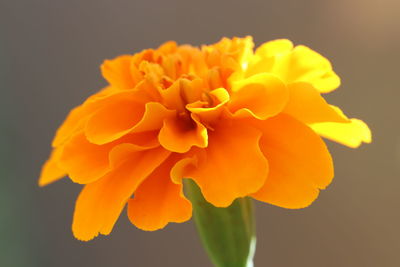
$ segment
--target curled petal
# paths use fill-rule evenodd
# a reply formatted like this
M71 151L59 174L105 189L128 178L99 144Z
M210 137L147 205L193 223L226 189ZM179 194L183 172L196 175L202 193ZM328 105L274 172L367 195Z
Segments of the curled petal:
M211 45L207 46L203 46L202 49L204 55L207 63L210 68L214 66L222 66L226 68L230 68L234 70L240 68L240 62L246 62L251 54L254 46L253 40L251 36L248 36L244 38L232 38L234 39L222 38L218 43Z
M233 112L236 117L246 117L250 115L262 120L274 116L282 111L289 98L288 91L284 83L273 75L263 73L254 75L248 78L233 84L231 100L228 106L231 112Z
M184 79L180 79L180 86L181 90L180 91L180 95L184 102L187 103L192 103L196 101L201 98L201 97L204 92L203 90L205 86L203 80L198 78L192 80Z
M164 53L168 54L173 53L177 50L178 46L176 42L174 41L167 41L159 46L157 50L163 53Z
M261 46L257 48L255 54L260 57L263 58L268 58L283 54L290 52L293 48L293 44L290 40L286 39L278 39L276 40L270 41L263 44Z
M121 138L114 142L112 143L115 144L127 143L134 146L135 146L138 151L146 150L158 147L160 145L158 141L158 131L156 130L154 131L150 131L134 133L130 133Z
M175 162L175 157L170 157L161 165L142 183L140 185L134 194L134 198L129 200L128 205L128 215L131 222L140 229L148 231L152 231L164 228L169 222L183 222L189 220L192 214L192 207L190 201L187 200L183 194L182 188L182 184L178 184L172 183L169 173Z
M59 164L68 174L72 181L83 184L89 183L105 175L109 170L109 163L108 154L113 145L114 144L101 145L91 144L82 132L71 138L71 139L64 147L59 160Z
M107 104L93 114L86 123L85 130L86 136L90 142L99 145L111 142L123 136L132 131L140 121L142 125L142 131L150 130L154 130L160 122L161 120L158 115L154 118L154 121L148 122L153 119L148 113L153 113L155 108L156 111L160 111L159 104L150 104L146 106L144 103L147 99L147 94L139 91L127 91L124 95L120 94L110 98Z
M338 122L345 123L350 121L348 118L344 116L342 112L336 107L329 105L316 89L313 88L310 84L302 82L297 82L289 85L288 87L290 94L290 98L283 112L288 114L297 119L307 124L321 122Z
M331 181L333 177L333 165L331 157L322 139L307 126L287 115L283 114L259 123L259 128L263 133L260 143L261 150L269 162L270 170L267 180L261 189L253 195L254 198L275 205L286 208L302 208L311 204L317 197L320 189L324 189Z
M66 142L72 136L83 129L86 122L89 117L97 110L106 105L109 99L108 97L118 93L114 88L110 87L106 87L106 88L88 98L82 105L78 106L71 111L63 123L57 131L51 146L55 147L59 146Z
M180 111L184 110L184 106L185 104L181 96L181 85L180 80L177 80L170 86L166 89L160 91L161 96L166 107L171 109L175 109Z
M255 128L234 122L221 122L216 130L210 133L210 142L207 148L197 153L194 160L189 159L185 159L179 162L173 169L171 173L174 182L179 182L180 176L186 178L192 178L199 186L206 200L215 206L220 207L226 207L230 205L234 199L246 196L257 191L264 184L268 174L268 163L261 151L259 147L259 140L261 136L261 132Z
M116 168L123 162L131 157L137 157L139 151L147 151L156 149L159 145L150 148L131 143L121 143L116 145L110 150L109 155L109 160L110 166L112 169Z
M164 119L173 117L176 115L176 111L170 110L166 108L161 104L156 102L150 102L145 104L145 111L142 118L131 130L131 132L141 132L157 130L161 129Z
M117 147L114 147L119 144L125 143L129 144L132 149L134 148L138 151L151 149L159 146L157 139L157 132L146 132L144 133L130 134L114 142L103 145L98 145L90 143L86 138L82 132L73 137L64 147L61 152L59 159L59 166L67 172L72 181L82 184L90 183L98 179L103 176L111 170L109 152Z
M289 40L285 39L279 39L273 41L267 42L261 45L256 51L254 56L252 60L245 71L245 76L250 76L254 75L258 73L274 73L273 70L275 62L292 51L293 47L293 43Z
M105 60L101 67L101 71L103 76L113 87L121 89L129 89L134 88L136 82L133 77L131 70L132 62L132 55L123 55L111 60Z
M71 110L65 120L62 124L58 129L52 143L52 146L55 147L61 146L65 142L84 127L84 125L87 120L89 112L86 112L87 106L83 105L78 106Z
M350 119L350 122L346 123L342 123L328 122L311 124L310 127L317 133L323 137L342 144L352 148L356 148L363 143L370 143L372 139L371 136L371 132L367 125L363 121L356 119Z
M39 186L44 186L56 181L66 176L66 172L59 166L59 159L61 155L62 149L63 148L55 148L51 153L50 157L45 163L42 168L39 180Z
M181 112L185 110L185 106L187 103L191 103L201 98L203 91L204 86L202 79L197 79L191 80L184 78L180 78L174 82L171 86L166 89L160 91L163 101L166 107L177 110Z
M189 151L192 146L202 147L202 148L206 147L208 143L208 139L207 130L205 126L201 124L196 116L192 114L189 120L186 116L181 118L179 117L168 118L164 120L164 124L160 131L158 138L161 145L166 149L173 152L182 153Z
M204 122L213 122L217 120L223 111L223 107L227 104L230 98L229 94L227 90L223 88L220 88L213 90L209 93L209 97L212 98L214 105L210 107L205 105L205 102L199 101L186 105L186 109L195 114Z
M217 67L215 67L213 68L208 70L206 78L207 80L207 82L211 90L212 89L220 88L224 87L224 84L221 73L221 69Z
M310 85L306 83L294 83L289 86L291 96L289 101L283 112L288 114L297 119L309 125L315 132L324 137L350 147L355 148L359 146L363 143L371 143L371 133L367 125L359 119L349 119L338 107L328 104L318 92Z
M277 40L266 43L258 48L255 54L256 55L253 61L249 66L247 71L247 75L251 75L258 73L266 72L275 74L286 83L299 82L306 82L311 84L320 92L325 93L335 90L340 84L340 78L336 75L332 69L331 62L316 52L304 46L300 45L293 48L293 44L288 40L283 39L281 40Z
M286 54L286 55L275 59L273 70L273 72L289 83L298 81L307 82L313 85L318 91L325 93L332 91L340 85L340 79L334 72L332 69L331 63L324 57L307 47L300 45L295 47L291 53Z
M128 200L141 182L153 172L168 156L169 152L161 148L144 151L138 151L132 150L129 157L122 157L126 160L119 163L114 170L97 181L86 185L80 194L77 200L73 220L72 229L75 237L80 240L85 241L91 240L100 233L106 235L110 233L121 212ZM128 149L125 147L121 153L126 154ZM117 156L116 154L116 158L123 158Z

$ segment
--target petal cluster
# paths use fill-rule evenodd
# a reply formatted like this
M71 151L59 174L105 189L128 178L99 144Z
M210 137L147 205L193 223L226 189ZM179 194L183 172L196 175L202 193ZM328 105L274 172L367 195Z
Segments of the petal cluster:
M332 159L321 136L351 147L357 147L363 142L370 143L371 135L367 125L360 120L348 118L339 108L328 104L322 95L337 88L341 82L327 59L305 46L295 46L287 39L266 42L254 51L252 37L224 39L215 44L195 47L168 42L156 49L148 49L133 55L124 55L104 62L100 69L109 86L90 97L82 104L72 110L57 132L52 144L53 150L49 159L43 166L39 184L44 186L67 175L73 182L85 185L77 200L72 227L75 237L81 240L90 240L99 234L108 235L126 205L130 221L142 230L158 230L173 222L183 222L191 219L192 207L183 192L182 179L193 179L200 188L206 200L218 207L227 207L237 198L247 196L281 207L294 209L308 206L333 179Z

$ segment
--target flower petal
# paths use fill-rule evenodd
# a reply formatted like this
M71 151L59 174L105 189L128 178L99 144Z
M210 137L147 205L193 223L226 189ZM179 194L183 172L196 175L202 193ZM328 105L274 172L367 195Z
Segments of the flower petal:
M60 156L59 163L60 167L65 170L72 181L82 184L86 184L98 179L104 175L110 170L109 165L109 159L108 155L114 144L98 145L90 143L82 132L72 137L64 147Z
M300 83L296 82L288 86L291 94L289 101L283 112L288 114L297 119L309 125L315 132L324 137L353 148L360 146L362 142L367 143L371 143L371 133L367 125L359 119L349 119L338 107L327 104L321 95L310 85L306 83Z
M131 151L129 157L125 157L128 149L125 145L122 151L114 151L114 153L121 153L125 155L123 158L116 154L115 157L125 161L119 163L114 170L95 182L86 185L80 194L77 200L73 220L72 229L75 237L80 240L85 241L91 240L99 234L108 235L111 231L126 203L141 182L153 172L168 156L169 152L161 148L139 152L135 150Z
M129 144L131 148L138 151L151 149L159 146L157 138L158 133L154 131L152 132L146 132L129 134L118 140L104 145L99 145L93 144L88 141L83 133L80 133L74 136L70 141L66 143L59 156L59 166L67 172L72 181L82 184L90 183L98 179L111 170L109 153L117 145L125 143Z
M141 120L130 130L133 132L140 132L158 130L162 128L163 122L165 118L170 118L176 115L176 111L170 110L166 108L161 104L157 102L150 102L145 104L145 111L143 116Z
M159 142L158 141L158 131L156 130L154 131L150 131L134 133L130 133L112 143L113 144L117 145L118 144L127 143L131 145L135 146L138 151L151 149L160 146Z
M245 77L251 76L258 73L273 73L273 69L275 61L279 60L279 58L283 56L288 54L293 48L293 44L290 40L284 39L277 39L279 40L274 40L263 44L257 48L254 56L252 60L245 71Z
M346 123L337 123L331 122L319 123L311 124L310 127L317 133L323 137L342 144L352 148L356 148L363 143L370 143L372 138L371 137L371 132L367 125L363 121L356 119L350 119L350 122Z
M181 117L168 118L164 120L164 124L160 131L158 138L161 145L168 150L173 152L182 153L189 151L192 146L202 147L203 148L207 146L208 142L208 138L207 131L206 127L201 124L196 116L192 114L190 119L186 119L186 117L179 118Z
M233 84L231 100L228 105L229 109L238 117L247 117L249 114L259 119L265 119L276 115L284 108L289 98L288 91L284 83L273 75L263 73L254 75L248 78Z
M282 78L285 82L290 83L299 81L311 83L318 91L325 93L332 91L340 86L340 78L336 75L332 69L331 63L326 58L307 47L301 45L297 46L289 53L275 57L275 60L272 72Z
M319 122L340 122L344 123L349 122L349 119L343 115L343 113L336 107L329 105L316 89L313 88L310 84L302 82L297 82L289 85L288 87L290 94L290 98L283 112L288 114L297 119L307 124Z
M152 231L164 228L168 223L173 222L179 223L189 220L192 214L192 207L190 201L187 200L183 194L182 188L182 184L178 184L172 183L170 176L170 172L176 161L175 157L170 157L151 174L138 188L134 194L134 198L129 200L128 205L128 215L131 222L137 227L143 230Z
M293 49L293 44L288 40L282 39L265 43L257 49L253 60L246 71L246 76L264 72L275 74L286 83L298 82L300 81L312 84L319 92L325 93L335 90L340 84L340 78L336 75L332 69L331 62L316 52L307 47L301 45L297 46Z
M59 146L65 142L76 133L83 129L86 122L90 115L91 115L105 104L106 104L110 96L117 94L115 89L111 87L107 87L102 90L88 98L82 105L76 107L69 113L67 117L63 123L57 131L51 146L55 147Z
M101 71L104 78L114 87L121 89L129 89L134 88L137 81L134 80L131 72L132 60L132 56L128 55L123 55L111 60L105 60L101 67Z
M218 88L209 92L209 97L212 98L212 102L214 102L214 106L211 107L205 106L206 103L202 101L193 102L193 103L186 105L186 109L195 114L199 117L201 121L207 123L214 122L218 119L222 112L225 105L229 101L230 97L228 91L223 88Z
M58 162L62 151L63 150L59 148L55 148L51 153L50 157L45 163L43 166L40 177L38 182L40 186L44 186L56 181L66 176L66 172L62 169L60 167Z
M189 164L192 162L183 160L175 167L171 173L175 182L179 179L176 175L181 175L185 178L192 178L199 186L206 200L214 205L218 207L228 207L236 198L246 196L257 191L264 183L268 174L268 163L261 151L259 147L259 140L261 136L261 132L255 128L234 121L230 122L221 122L215 130L210 133L210 139L209 146L205 149L196 154L197 161L196 168L187 168L184 163Z
M165 89L159 91L163 100L163 102L167 108L181 111L184 110L184 106L185 106L184 100L182 97L182 80L186 80L184 79L177 79L172 85Z
M258 124L263 133L260 143L261 149L269 163L270 171L267 179L263 187L252 196L261 201L286 208L302 208L311 204L317 197L320 189L324 189L331 181L333 177L333 164L330 154L321 138L305 125L289 116L283 114Z
M164 105L168 108L180 111L181 112L185 110L185 106L187 103L191 103L201 98L202 93L205 86L203 80L199 79L190 80L186 78L180 78L167 88L160 90L161 97Z
M141 121L145 113L145 106L146 96L144 92L134 91L129 91L122 97L117 94L114 98L109 100L109 103L94 113L87 122L85 128L85 134L90 142L99 145L114 141L119 138L132 131L133 127Z
M276 40L270 41L263 44L259 47L256 50L255 54L263 58L267 58L282 54L289 52L293 49L293 44L290 40L286 39L278 39Z

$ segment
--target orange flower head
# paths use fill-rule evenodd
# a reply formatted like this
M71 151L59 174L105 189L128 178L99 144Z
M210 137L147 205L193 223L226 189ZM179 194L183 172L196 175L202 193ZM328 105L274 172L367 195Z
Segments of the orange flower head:
M191 218L192 206L183 193L182 178L189 178L195 181L207 201L218 207L227 207L237 198L248 196L281 207L295 209L308 206L333 179L332 159L321 136L352 147L371 142L370 130L361 120L347 118L340 109L327 103L321 95L337 88L341 82L328 60L305 46L295 46L288 40L282 39L265 43L254 51L252 37L228 39L224 38L216 44L196 47L168 42L156 49L149 49L133 55L126 55L105 61L101 67L102 74L109 84L106 88L91 96L81 105L73 109L56 133L50 158L44 165L39 182L43 186L68 175L73 182L85 185L76 202L72 227L75 237L81 240L90 240L99 234L108 235L127 203L129 221L142 230L155 230L163 228L170 222L184 222Z

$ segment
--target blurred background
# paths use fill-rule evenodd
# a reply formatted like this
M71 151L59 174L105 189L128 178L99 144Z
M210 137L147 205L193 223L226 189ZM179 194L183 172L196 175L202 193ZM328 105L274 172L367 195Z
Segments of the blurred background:
M142 232L131 225L124 212L110 236L100 237L89 243L83 243L74 239L70 229L74 202L81 187L66 179L44 188L38 188L37 181L41 166L49 154L53 134L70 109L106 84L100 75L99 66L104 59L157 46L168 40L197 45L216 42L222 37L253 35L257 44L276 38L289 38L297 44L305 44L329 58L342 80L341 88L326 97L330 102L340 106L349 116L364 119L373 131L373 143L354 150L328 142L335 161L336 175L332 184L311 207L303 210L287 210L257 202L258 245L255 260L256 266L337 267L400 267L400 121L399 116L400 4L399 0L271 1L223 1L203 0L199 1L109 0L86 1L76 0L0 0L0 230L0 266L34 267L105 266L172 267L187 266L198 267L211 266L201 246L192 222L170 225L163 230L155 232Z

